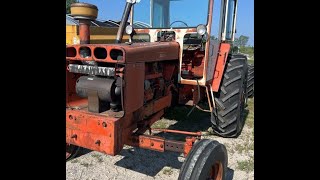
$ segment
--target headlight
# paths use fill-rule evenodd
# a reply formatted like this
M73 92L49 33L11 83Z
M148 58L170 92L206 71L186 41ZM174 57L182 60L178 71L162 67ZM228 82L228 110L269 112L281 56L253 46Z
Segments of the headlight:
M133 27L130 25L128 25L128 27L127 25L125 30L128 35L131 35L133 32Z
M203 35L205 34L207 30L205 25L201 24L197 26L197 33L202 36Z

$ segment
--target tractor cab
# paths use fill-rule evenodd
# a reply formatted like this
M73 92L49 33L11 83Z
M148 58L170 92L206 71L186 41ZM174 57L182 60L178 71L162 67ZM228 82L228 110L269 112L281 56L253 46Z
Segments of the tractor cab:
M131 43L152 42L169 42L174 41L178 43L180 47L179 58L180 63L179 82L185 84L195 85L199 84L203 86L214 78L214 72L217 55L222 43L232 43L234 39L235 29L237 0L221 0L220 9L220 23L217 42L211 39L212 34L213 1L207 0L202 0L198 1L192 0L137 0L128 2L133 2L130 14L130 25L125 26L125 32L131 36Z

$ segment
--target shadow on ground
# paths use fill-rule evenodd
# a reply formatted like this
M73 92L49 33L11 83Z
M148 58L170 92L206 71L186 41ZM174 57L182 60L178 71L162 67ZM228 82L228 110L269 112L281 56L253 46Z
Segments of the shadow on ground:
M78 153L75 158L85 155L93 151L85 148L80 148L79 152Z
M184 131L197 132L199 131L204 132L208 132L209 129L212 125L210 118L210 113L201 111L195 108L192 111L192 107L188 106L175 106L177 107L169 108L164 117L165 119L174 120L178 121L174 124L169 126L168 129L171 129ZM167 138L165 139L181 140L185 140L186 136L186 135L167 133L160 132L155 135L159 136ZM245 109L243 113L244 119L245 122L249 113L249 110ZM206 110L206 104L202 105ZM213 135L215 135L213 132L209 132ZM241 131L242 133L242 128Z
M127 149L123 149L120 153L121 156L125 156L121 160L115 163L115 165L153 177L161 171L165 166L176 169L181 169L182 163L178 158L182 154L173 152L167 152L163 153L139 148L131 147ZM198 131L208 131L209 127L211 127L210 117L210 113L203 112L195 108L189 116L186 115L191 111L192 107L184 106L179 106L168 110L164 118L171 120L175 120L178 121L167 129L173 129L177 130L197 132ZM165 137L167 139L176 140L180 140L184 141L186 136L185 135L168 133L158 133L157 136ZM227 180L232 180L234 175L234 170L228 168L227 173ZM87 149L82 148L77 157L84 155L92 151ZM248 115L249 111L245 110L244 114L245 120Z
M120 154L125 157L123 159L115 163L115 165L141 173L149 176L154 177L166 166L167 167L176 169L180 170L181 166L182 166L182 162L178 160L180 153L170 152L163 153L144 149L134 148L129 148L131 149L126 149L122 150ZM226 176L226 180L232 180L234 175L234 170L229 168L228 167Z
M178 160L178 156L183 156L179 153L171 152L167 152L163 153L144 149L136 148L135 147L128 149L123 149L120 154L125 157L122 160L118 161L115 165L123 167L153 177L161 171L165 166L176 169L180 169L182 165L182 162ZM198 131L207 131L210 126L211 128L210 114L199 110L195 108L189 116L186 115L191 111L192 107L184 106L178 106L170 109L166 112L165 119L174 120L178 122L168 127L168 129L173 129L177 130L197 132ZM161 132L154 135L164 137L167 139L176 140L180 140L185 141L186 135L167 133L163 133ZM232 180L234 175L234 170L228 168L227 173L227 180ZM247 116L249 111L245 110L244 114L245 120ZM138 158L141 161L136 162Z
M176 169L180 169L183 163L179 161L178 158L181 154L173 152L168 152L164 153L143 149L133 147L128 149L123 149L120 154L121 155L125 157L119 161L115 163L115 165L128 169L153 177L161 171L165 166L169 167L169 169L173 168Z

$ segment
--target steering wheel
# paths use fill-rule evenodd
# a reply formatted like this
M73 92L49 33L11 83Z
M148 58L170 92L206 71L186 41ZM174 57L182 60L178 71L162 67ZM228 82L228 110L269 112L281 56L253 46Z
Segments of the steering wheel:
M178 22L182 23L187 27L188 27L187 23L186 23L182 21L179 20L175 21L170 24L170 29L174 23L178 23Z

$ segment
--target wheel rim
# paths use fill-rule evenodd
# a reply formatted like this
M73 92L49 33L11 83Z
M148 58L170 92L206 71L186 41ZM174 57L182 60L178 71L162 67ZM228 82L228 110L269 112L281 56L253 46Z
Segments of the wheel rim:
M223 178L223 167L221 162L216 162L211 168L210 177L207 179L212 180L222 180Z
M76 155L79 149L79 147L71 144L66 143L66 160L67 160L71 158L75 156L73 155Z

